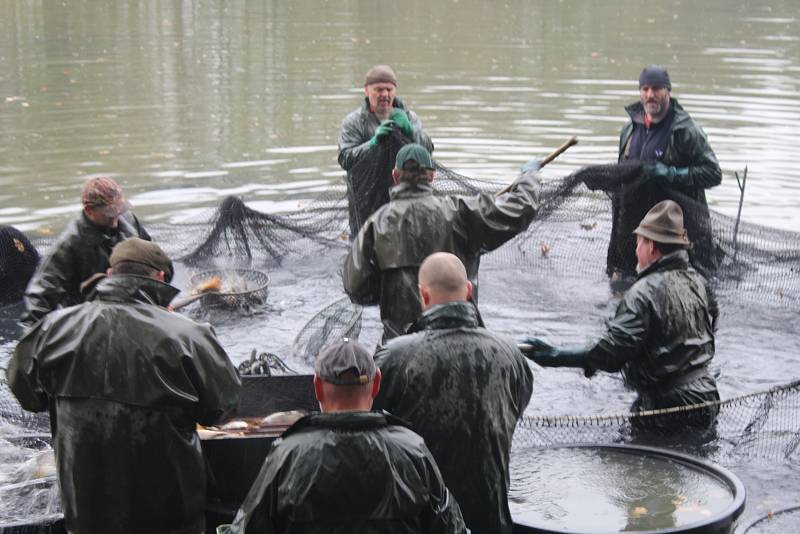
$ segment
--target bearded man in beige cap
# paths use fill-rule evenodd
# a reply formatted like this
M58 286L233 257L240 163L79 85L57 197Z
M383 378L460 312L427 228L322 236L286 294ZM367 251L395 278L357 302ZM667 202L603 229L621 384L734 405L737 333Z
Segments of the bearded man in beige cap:
M400 132L407 140L425 146L429 152L433 152L433 144L429 136L423 131L420 119L414 112L406 109L402 101L396 97L397 78L392 68L386 65L378 65L369 69L365 77L364 86L365 99L362 105L347 115L342 124L338 139L338 162L347 173L347 185L351 236L353 239L366 218L381 205L366 201L362 190L371 184L358 184L352 173L354 167L364 160L381 139L396 131ZM386 188L383 203L388 202L388 190L391 186L391 177L387 172L387 176L377 176L373 179Z
M82 302L81 283L98 273L105 273L109 266L109 258L114 245L132 236L150 240L150 236L133 213L121 187L110 177L93 177L85 182L81 194L83 208L81 214L70 222L39 266L26 290L24 298L26 309L21 320L23 326L30 327L50 312L60 307L71 306Z
M618 306L614 317L608 322L606 333L590 345L578 348L557 348L538 338L524 339L523 352L536 363L548 367L581 367L589 377L598 369L609 372L621 371L626 384L639 394L632 407L633 412L699 404L719 400L716 381L707 368L715 353L715 329L718 312L716 303L705 279L690 264L687 250L690 246L683 220L683 213L677 202L666 200L657 204L649 211L636 229L637 280L626 293ZM675 431L675 425L704 430L713 427L719 406L713 405L684 412L666 425L664 419L652 418L658 430ZM642 418L631 421L650 430L655 429Z

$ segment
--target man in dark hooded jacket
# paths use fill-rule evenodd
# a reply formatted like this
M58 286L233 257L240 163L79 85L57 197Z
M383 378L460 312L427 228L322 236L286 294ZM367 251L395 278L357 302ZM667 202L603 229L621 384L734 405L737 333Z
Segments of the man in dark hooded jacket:
M692 405L720 400L715 382L707 367L715 352L715 326L718 314L717 306L704 278L690 266L687 250L689 243L681 209L674 201L667 200L659 203L649 211L635 231L637 238L638 279L628 290L619 304L614 317L608 322L606 333L594 343L586 347L558 349L537 338L528 338L526 354L542 366L583 368L590 374L597 370L612 372L622 371L626 384L636 390L638 396L632 407L632 412ZM680 414L681 425L703 429L712 427L719 407L715 406Z
M133 237L116 246L111 255L109 277L99 283L86 303L52 312L25 334L18 344L7 371L10 388L25 409L38 412L49 408L62 504L67 531L82 534L160 534L200 534L204 532L205 466L195 425L219 423L238 406L240 383L235 370L210 327L201 325L164 308L179 291L165 282L173 268L170 260L156 244Z
M466 267L468 278L476 289L481 254L497 248L527 228L538 212L538 185L535 174L539 162L531 161L507 192L497 197L485 192L472 197L437 196L431 184L434 177L433 165L429 152L421 145L409 144L399 150L392 175L395 186L391 192L391 201L373 214L359 232L346 258L343 270L344 289L353 302L366 305L379 303L385 340L402 335L409 324L418 318L422 310L418 289L417 273L422 261L430 254L441 251L454 253Z
M36 249L24 234L12 226L0 225L0 342L5 338L16 339L19 334L18 320L24 307L22 300L25 290L39 263L40 257Z
M114 246L126 238L135 237L150 240L149 236L134 214L129 211L130 206L119 185L108 177L95 177L85 182L81 196L84 211L69 224L37 269L25 293L26 310L21 319L23 326L29 327L53 310L78 304L83 301L80 290L81 283L97 273L103 273L109 268L109 257Z
M611 239L608 250L607 269L609 276L620 278L635 276L636 258L633 230L650 208L662 200L671 199L682 205L689 237L694 244L694 263L708 272L716 268L705 189L721 184L722 174L718 161L703 131L671 95L671 82L667 70L657 65L649 65L643 69L639 79L640 101L625 108L631 120L621 130L619 148L619 161L640 161L645 165L640 181L623 186L621 191L612 194L613 223Z
M469 300L472 288L463 265L457 257L448 253L437 253L428 257L419 269L419 291L424 311L406 335L392 339L377 352L376 361L381 370L384 384L376 399L376 407L386 410L411 423L411 427L424 438L439 466L446 483L461 506L467 527L475 534L510 534L513 526L507 499L509 484L509 456L514 430L532 395L533 379L528 363L512 341L488 331L480 325L475 306Z
M397 81L394 71L388 65L378 65L369 69L365 77L364 90L365 96L363 105L347 115L342 124L338 140L339 153L338 162L347 173L347 184L351 237L355 236L363 223L376 209L388 201L388 191L392 185L388 171L384 177L372 174L357 177L356 167L369 157L377 143L394 131L399 132L407 140L425 146L429 152L433 152L433 144L427 134L423 131L420 119L414 112L405 108L401 100L395 96Z
M407 428L404 423L388 414L370 411L373 399L380 388L381 375L368 351L357 342L346 339L322 350L315 363L314 389L322 412L302 418L285 432L274 444L256 480L235 518L231 531L235 533L257 534L322 533L330 534L463 533L465 528L458 504L445 486L435 462L422 438Z

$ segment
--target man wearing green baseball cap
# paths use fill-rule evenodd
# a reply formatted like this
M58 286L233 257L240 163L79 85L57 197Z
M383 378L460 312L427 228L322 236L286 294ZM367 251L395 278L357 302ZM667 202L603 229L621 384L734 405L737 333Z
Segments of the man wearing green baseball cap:
M481 193L474 196L443 196L436 193L432 184L435 176L434 165L428 150L420 144L407 144L398 151L392 175L394 185L390 193L390 201L370 216L353 241L343 268L343 286L353 302L364 304L379 304L385 340L404 334L407 326L417 319L423 310L418 290L418 269L426 257L435 252L449 252L457 256L465 265L469 279L474 287L473 298L477 299L477 280L481 253L495 249L528 227L538 211L538 183L535 175L539 163L530 164L505 194L496 197L488 193Z

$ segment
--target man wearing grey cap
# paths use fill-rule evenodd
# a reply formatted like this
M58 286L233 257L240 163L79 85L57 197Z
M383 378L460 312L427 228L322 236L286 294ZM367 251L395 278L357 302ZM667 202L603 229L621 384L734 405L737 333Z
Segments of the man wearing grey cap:
M398 81L393 69L387 65L376 65L369 69L365 77L364 86L365 97L362 105L347 115L342 124L338 139L338 162L347 173L347 183L351 234L353 238L363 222L378 206L364 205L365 200L361 190L372 184L360 184L352 174L353 168L365 159L382 138L389 135L393 131L398 131L409 141L424 145L431 153L434 148L430 138L423 130L419 117L412 111L406 109L402 101L395 96ZM390 176L371 176L370 179L379 182L378 186L388 190L390 186Z
M419 267L427 256L435 252L451 252L465 264L469 280L474 287L473 299L477 300L478 273L481 254L497 248L527 228L538 211L538 184L535 174L538 169L538 161L529 163L507 191L498 197L485 192L472 196L438 195L431 184L436 173L428 149L418 144L407 144L398 151L392 175L394 186L390 193L390 202L372 214L358 233L345 260L342 276L344 288L352 301L364 305L379 304L384 331L384 341L405 333L407 326L418 318L422 310L417 278Z
M465 529L459 506L446 487L432 456L421 437L407 428L403 422L386 413L369 411L381 385L381 375L368 351L358 342L345 339L322 349L315 362L314 387L321 411L300 419L275 442L229 530L234 533L259 534L267 532L342 533L464 533Z
M29 327L53 310L78 304L83 300L80 289L81 283L98 273L104 273L109 266L109 257L114 246L125 239L134 236L150 241L150 236L133 213L121 187L112 179L107 177L94 177L85 182L81 193L82 213L69 223L38 267L25 293L24 298L26 309L21 319L22 326Z
M49 313L22 337L9 363L7 375L10 388L25 410L50 412L53 448L56 454L59 487L67 532L82 534L205 533L206 473L195 424L211 425L221 422L238 406L240 385L238 375L209 325L201 325L165 308L179 290L168 284L172 271L172 261L155 243L132 237L117 244L111 253L108 277L99 282L86 302Z
M635 188L627 188L623 193L612 194L613 218L612 234L608 249L607 268L608 274L617 278L634 277L636 264L635 247L632 231L651 207L665 199L676 200L683 208L689 237L696 247L693 254L696 265L707 271L714 270L715 264L705 189L720 185L722 177L720 166L704 132L671 94L672 84L666 68L656 65L648 65L642 70L639 80L640 101L625 108L631 120L621 130L619 149L619 161L641 161L644 165L641 179Z
M689 243L681 209L675 201L667 200L659 203L649 211L634 231L636 238L637 280L624 295L613 318L608 322L605 334L586 347L557 348L538 338L527 338L526 354L542 366L583 368L590 376L596 369L611 372L621 371L626 384L639 394L632 407L633 412L698 404L720 400L716 383L708 368L715 353L715 329L719 310L703 276L690 266L687 251ZM719 407L711 406L679 414L676 420L680 425L701 430L712 427ZM665 419L642 419L641 425L653 420L658 427ZM664 425L669 432L676 430L672 425Z

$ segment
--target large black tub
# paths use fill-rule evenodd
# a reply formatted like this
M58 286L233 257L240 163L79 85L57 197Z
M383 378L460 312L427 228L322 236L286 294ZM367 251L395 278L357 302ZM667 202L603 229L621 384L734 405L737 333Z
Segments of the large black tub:
M204 439L201 442L208 469L207 508L207 532L213 533L216 525L230 523L235 513L255 479L273 442L280 432L261 435ZM276 412L295 410L312 411L319 409L314 395L312 375L296 375L292 376L243 376L240 405L236 417L263 417Z
M511 470L512 481L509 502L517 534L585 534L627 532L654 534L680 533L687 534L731 534L745 504L745 489L737 477L725 469L694 457L658 448L622 445L578 445L517 450L512 453Z

